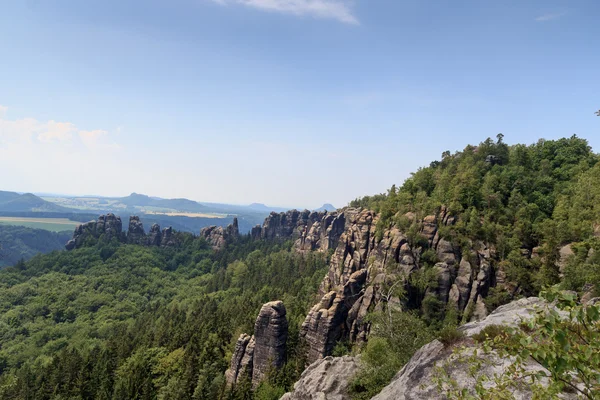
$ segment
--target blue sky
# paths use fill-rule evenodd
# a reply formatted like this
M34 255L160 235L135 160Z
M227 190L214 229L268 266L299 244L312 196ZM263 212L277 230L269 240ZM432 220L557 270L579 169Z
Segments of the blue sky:
M254 202L293 207L316 207L327 201L341 207L354 197L381 192L448 150L456 151L502 132L509 143L528 143L578 134L600 152L600 118L593 115L600 107L599 1L528 1L278 0L108 0L91 2L75 0L0 0L0 167L3 171L0 189L75 194L126 195L133 191L158 196L243 204Z

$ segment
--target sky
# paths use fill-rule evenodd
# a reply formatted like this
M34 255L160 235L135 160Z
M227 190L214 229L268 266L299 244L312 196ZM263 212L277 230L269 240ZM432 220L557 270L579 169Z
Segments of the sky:
M134 192L167 198L185 197L199 201L315 208L326 202L342 207L356 197L383 192L393 184L400 184L414 171L441 157L443 150L453 152L503 132L506 143L535 143L539 138L553 139L578 134L600 153L600 118L593 115L600 107L600 3L596 0L465 1L395 0L19 0L0 0L0 190L87 195L124 196Z

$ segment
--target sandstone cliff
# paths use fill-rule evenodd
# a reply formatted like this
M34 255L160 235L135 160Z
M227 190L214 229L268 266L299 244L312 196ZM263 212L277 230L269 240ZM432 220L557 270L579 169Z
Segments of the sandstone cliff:
M416 235L406 233L395 227L378 227L379 216L374 211L348 208L329 213L291 210L285 213L271 213L262 226L255 227L251 233L254 238L292 240L296 251L300 252L311 251L332 252L329 269L320 286L319 293L321 298L309 312L301 329L301 337L306 343L308 361L312 362L331 354L336 342L343 339L352 342L366 341L370 325L364 322L366 314L386 302L396 307L409 308L421 303L425 296L431 296L438 300L443 307L449 306L454 307L466 322L483 318L488 314L483 300L490 288L504 283L504 272L495 267L493 251L480 243L472 243L470 252L463 254L462 249L440 234L440 227L453 225L456 221L443 206L437 214L418 219L410 213L404 216L409 223L418 228ZM410 285L410 276L423 268L425 251L430 263L432 258L436 261L433 270L436 275L436 284L430 285L425 293L421 293ZM402 304L399 298L385 296L385 289L402 279L409 300Z

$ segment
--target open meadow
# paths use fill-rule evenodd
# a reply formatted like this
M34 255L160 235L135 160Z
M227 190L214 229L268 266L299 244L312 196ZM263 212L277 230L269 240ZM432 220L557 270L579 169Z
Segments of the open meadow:
M19 226L23 226L31 228L42 229L50 231L58 232L62 231L73 230L80 222L70 220L66 218L39 218L17 217L0 217L0 224Z

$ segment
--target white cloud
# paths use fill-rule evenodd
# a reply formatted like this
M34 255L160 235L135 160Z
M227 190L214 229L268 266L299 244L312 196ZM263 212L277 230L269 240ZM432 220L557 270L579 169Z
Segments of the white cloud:
M535 18L535 21L540 22L544 22L553 20L558 19L565 15L567 13L563 12L558 12L560 13L549 13L543 14Z
M268 11L301 16L309 16L317 18L334 19L344 23L358 25L359 21L353 14L350 6L348 0L211 0L221 5L238 4L263 10Z
M0 118L1 118L5 115L7 110L9 109L5 106L0 105Z
M60 141L67 141L71 140L74 132L76 132L76 128L74 124L67 122L58 122L51 120L45 124L41 124L43 132L38 135L38 139L42 142L50 142L55 140Z
M45 122L39 121L33 118L27 118L12 120L6 119L0 113L0 147L6 148L10 145L20 144L19 145L27 144L30 146L42 146L54 143L61 143L66 146L78 146L90 149L96 149L100 147L107 148L118 149L121 147L109 139L109 132L102 130L94 130L88 131L78 129L72 122L59 122L52 120ZM6 111L7 107L1 107L0 111Z

